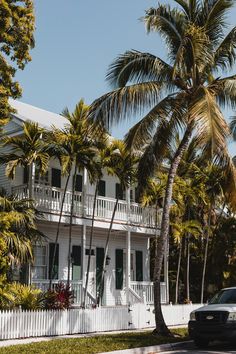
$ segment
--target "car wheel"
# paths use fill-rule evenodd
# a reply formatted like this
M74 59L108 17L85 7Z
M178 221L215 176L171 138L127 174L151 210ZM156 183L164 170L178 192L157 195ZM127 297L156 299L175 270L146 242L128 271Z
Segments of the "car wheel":
M197 347L200 348L206 348L208 346L209 342L209 340L204 338L194 338L194 342Z

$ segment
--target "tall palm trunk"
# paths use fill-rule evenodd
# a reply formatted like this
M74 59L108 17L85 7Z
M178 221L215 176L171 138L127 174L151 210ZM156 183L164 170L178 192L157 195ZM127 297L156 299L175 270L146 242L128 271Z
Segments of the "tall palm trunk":
M160 287L162 265L164 256L166 241L169 236L169 224L170 210L172 197L172 193L174 180L177 170L179 164L183 154L187 147L191 136L192 128L191 123L187 128L180 144L171 163L169 171L164 201L160 236L157 243L157 252L158 256L155 260L154 273L154 298L155 316L156 328L153 332L161 335L165 335L172 336L171 332L170 332L165 323L162 312L161 308Z
M190 301L190 236L191 235L187 234L187 259L186 276L186 295L187 303L191 302Z
M72 190L72 197L71 204L70 217L69 234L68 254L68 269L67 284L69 287L70 283L70 276L71 258L71 250L72 232L72 227L74 208L74 199L75 189L75 185L77 169L76 163L75 165L73 177Z
M178 304L178 298L179 288L179 284L180 268L181 264L182 250L182 239L180 240L179 249L178 264L177 268L176 281L175 298L175 304Z
M210 231L211 219L212 205L211 203L210 208L208 214L208 222L207 226L208 226L207 234L205 248L204 256L203 269L202 275L201 290L201 300L200 298L201 303L203 303L204 297L204 292L205 278L206 268L208 252L209 241Z
M96 206L97 195L98 193L99 179L96 183L94 198L93 204L92 223L90 233L89 249L89 253L87 267L86 280L84 292L84 298L83 302L84 308L86 305L86 300L88 285L89 275L91 259L91 252L93 239L94 225L95 214Z
M50 275L49 284L49 289L51 289L52 285L53 272L56 255L56 250L58 242L60 227L62 216L64 204L66 194L70 177L71 171L70 171L67 177L62 198L60 211L59 220L57 226L55 241L54 246L52 262Z
M106 262L106 258L108 253L108 249L110 237L114 220L116 211L117 209L119 199L117 197L116 202L113 211L113 212L112 216L108 233L105 246L104 256L102 272L101 280L99 286L97 301L97 304L99 307L101 299L103 290L103 285L105 273Z

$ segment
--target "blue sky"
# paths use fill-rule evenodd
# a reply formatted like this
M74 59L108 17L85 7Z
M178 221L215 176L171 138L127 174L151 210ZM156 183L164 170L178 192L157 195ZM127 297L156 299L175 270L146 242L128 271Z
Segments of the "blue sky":
M145 10L152 6L156 6L157 1L151 0L45 0L35 0L36 22L37 29L35 34L36 46L32 53L32 62L28 64L23 72L18 72L17 77L23 89L22 101L59 114L66 105L72 110L80 98L84 98L88 104L101 95L109 90L105 77L108 66L117 55L131 49L150 52L165 58L165 52L162 42L157 34L147 34L143 23L139 20L144 14ZM113 134L118 137L122 137L134 120L113 129ZM230 26L234 25L236 16L236 6L230 14L229 20ZM166 0L160 2L173 4L172 0Z

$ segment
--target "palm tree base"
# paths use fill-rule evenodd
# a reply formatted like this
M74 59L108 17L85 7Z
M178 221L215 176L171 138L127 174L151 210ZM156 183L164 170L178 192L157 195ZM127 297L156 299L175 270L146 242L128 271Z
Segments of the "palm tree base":
M159 325L161 326L159 326L153 330L152 334L155 336L157 336L172 337L173 339L174 335L166 326Z

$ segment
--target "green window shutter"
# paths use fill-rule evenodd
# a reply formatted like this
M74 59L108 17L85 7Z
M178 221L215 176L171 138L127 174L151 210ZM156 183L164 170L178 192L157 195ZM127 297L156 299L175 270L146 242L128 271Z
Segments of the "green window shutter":
M98 195L101 196L106 196L106 182L104 180L100 180L99 182L98 189Z
M52 168L51 173L51 186L54 187L61 188L61 170L59 169Z
M135 198L134 199L136 203L139 203L138 193L138 189L139 188L135 187Z
M124 193L122 189L120 184L118 183L116 183L115 188L115 194L116 200L118 197L118 199L122 200L126 199L124 197Z
M115 267L116 285L116 289L122 289L123 287L123 250L121 249L116 249L115 252Z
M143 281L143 252L141 251L137 251L135 252L136 254L136 258L135 256L136 262L136 281Z
M96 248L96 282L97 292L101 281L103 265L104 257L104 248ZM103 285L104 287L104 284Z
M72 259L72 280L79 280L82 278L81 273L81 246L73 245L72 248L72 255L71 253Z
M83 180L82 175L76 175L75 187L75 191L80 192L82 192Z
M58 275L59 261L59 244L56 244L56 248L55 259L53 269L52 267L53 255L54 253L55 243L49 243L49 277L50 279L52 274L52 279L58 279Z
M23 171L23 184L27 184L29 180L29 166L24 166Z

